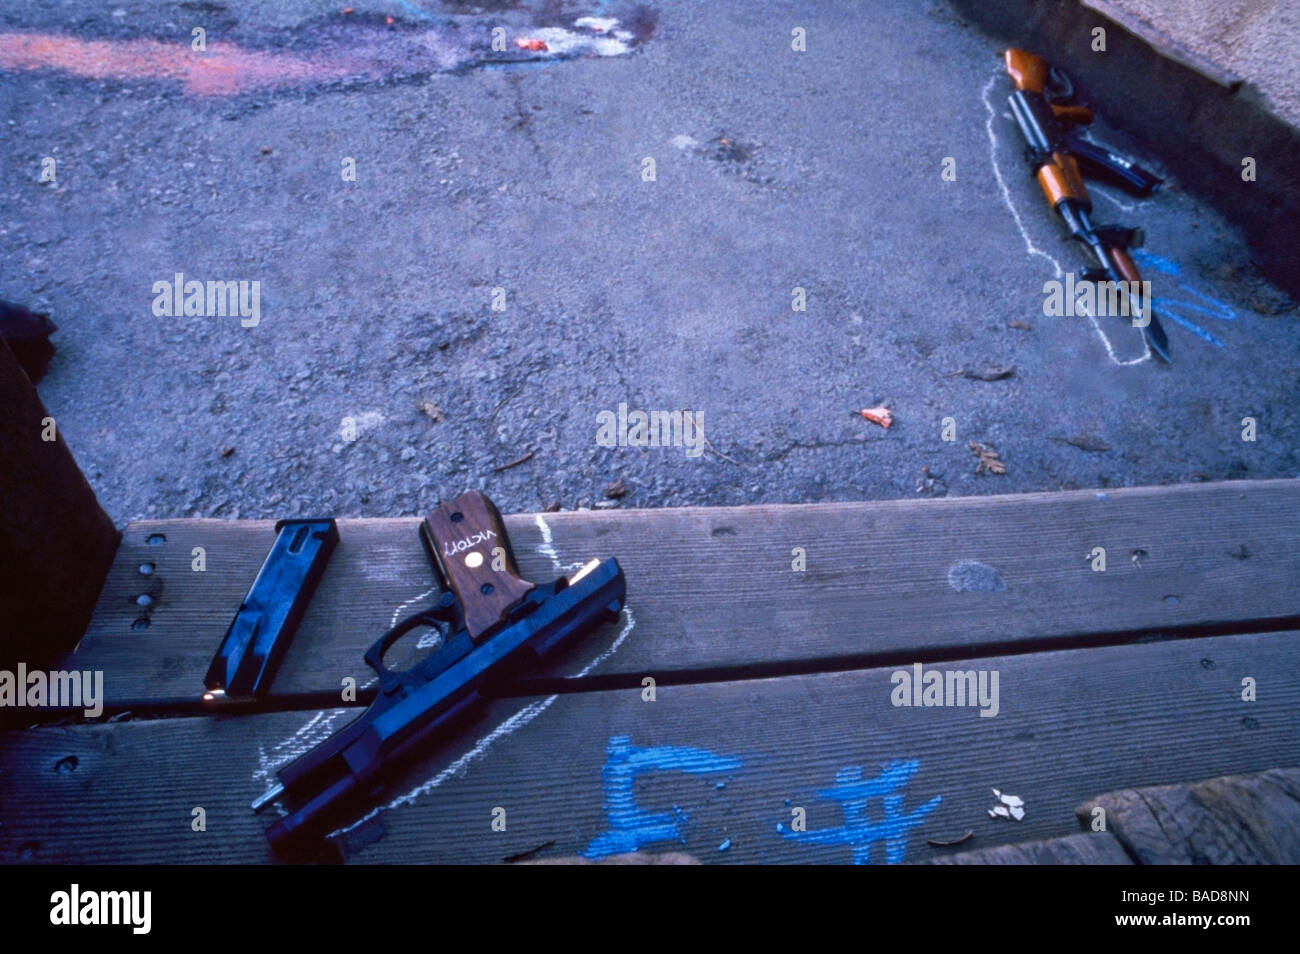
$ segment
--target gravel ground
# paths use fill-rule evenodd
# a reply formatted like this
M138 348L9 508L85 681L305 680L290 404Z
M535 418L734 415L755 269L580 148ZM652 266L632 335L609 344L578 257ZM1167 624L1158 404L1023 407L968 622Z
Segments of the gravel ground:
M1187 322L1166 318L1175 364L1142 361L1142 339L1119 319L1045 317L1042 283L1083 264L1022 167L995 45L936 2L705 4L685 2L465 6L430 2L326 2L124 3L118 6L14 0L1 11L0 111L6 132L0 151L0 295L52 313L59 350L40 393L114 521L173 516L416 515L470 486L486 490L505 512L586 506L659 507L985 494L1300 474L1295 435L1300 353L1295 304L1257 276L1234 230L1175 183L1140 204L1098 187L1096 218L1145 226L1153 291ZM639 37L626 55L493 64L483 45L494 23L520 38L588 14L620 17ZM209 96L165 75L133 42L145 37L185 49L195 25L270 70L265 84ZM261 318L155 316L153 285L180 272L193 279L259 281ZM709 449L600 447L597 414L638 408L699 412ZM109 78L14 64L15 34L39 33L112 43L134 72ZM895 416L888 431L851 412L883 403ZM971 441L994 449L1006 468L980 471ZM953 372L1010 365L1011 375L987 382ZM57 182L39 182L44 156L57 159ZM1242 441L1242 418L1257 419L1258 440ZM806 52L790 49L794 28L807 30ZM344 157L356 159L357 181L342 181ZM806 290L807 311L791 310L795 287ZM944 158L955 159L956 181L941 178Z

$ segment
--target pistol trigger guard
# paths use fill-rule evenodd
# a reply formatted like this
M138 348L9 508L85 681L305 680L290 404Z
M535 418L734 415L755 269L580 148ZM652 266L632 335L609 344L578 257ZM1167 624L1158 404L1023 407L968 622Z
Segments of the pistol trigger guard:
M437 629L445 640L449 629L455 626L458 620L458 608L450 593L446 592L435 606L412 615L398 623L381 636L365 653L364 661L378 675L382 688L400 680L399 676L383 664L384 656L394 643L415 629L424 626Z

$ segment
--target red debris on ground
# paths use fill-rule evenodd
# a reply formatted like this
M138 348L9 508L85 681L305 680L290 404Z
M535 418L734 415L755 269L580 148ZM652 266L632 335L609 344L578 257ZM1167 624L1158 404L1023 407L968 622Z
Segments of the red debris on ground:
M865 419L887 429L891 427L893 422L892 412L888 407L883 407L867 408L856 412Z
M516 44L519 48L535 52L547 52L549 49L547 45L543 40L534 38L521 38L516 38Z

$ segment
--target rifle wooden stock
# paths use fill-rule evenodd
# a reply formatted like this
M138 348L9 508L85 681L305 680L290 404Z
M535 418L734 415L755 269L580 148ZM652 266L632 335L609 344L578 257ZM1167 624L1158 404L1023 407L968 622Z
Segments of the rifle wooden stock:
M1088 125L1094 120L1094 114L1092 110L1083 106L1048 103L1057 120L1075 125Z
M1055 209L1062 201L1071 200L1084 209L1091 209L1090 200L1076 161L1072 156L1058 151L1053 153L1050 160L1042 165L1037 171L1036 178L1051 207Z
M1004 55L1005 66L1017 89L1029 92L1042 93L1049 75L1049 65L1045 59L1021 50L1007 49Z
M1007 49L1004 55L1006 69L1017 89L1029 93L1044 95L1051 68L1045 59L1021 50ZM1058 121L1076 125L1089 125L1095 116L1091 109L1084 106L1052 103L1048 99L1047 104Z
M1138 270L1127 250L1119 246L1112 246L1107 249L1115 268L1125 282L1140 282L1141 278Z

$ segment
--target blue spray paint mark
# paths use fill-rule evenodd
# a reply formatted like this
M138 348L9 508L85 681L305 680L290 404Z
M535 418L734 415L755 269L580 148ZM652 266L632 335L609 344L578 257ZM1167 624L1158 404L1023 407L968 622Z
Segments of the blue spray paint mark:
M802 832L778 830L785 838L820 845L850 845L853 864L869 864L871 844L884 840L886 864L902 863L906 850L909 830L915 827L941 803L941 796L936 796L909 814L902 814L903 795L898 793L919 769L919 760L902 761L896 760L882 766L882 774L865 782L861 766L852 766L841 769L836 775L836 787L818 792L819 797L833 800L839 803L845 819L844 826ZM875 824L866 817L866 803L877 796L882 800L884 820Z
M629 736L615 736L607 744L607 760L602 770L606 812L610 829L593 839L583 854L590 858L637 851L645 845L665 840L684 841L680 827L690 817L674 805L671 812L655 813L645 811L638 805L634 789L636 778L641 774L658 771L682 772L690 774L707 774L738 770L742 764L738 758L717 755L704 749L673 746L640 748L631 746Z

